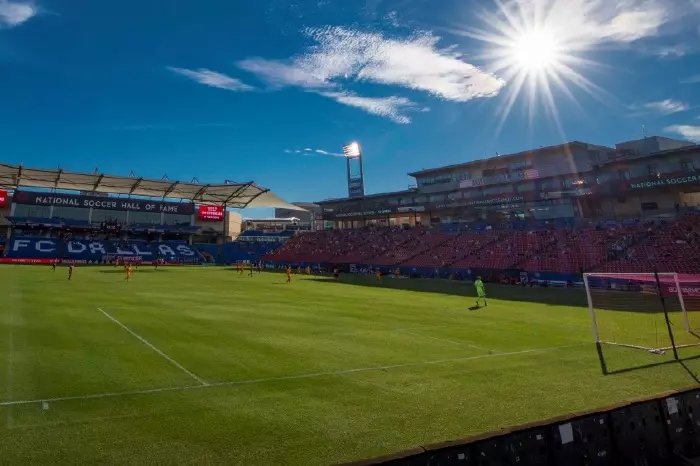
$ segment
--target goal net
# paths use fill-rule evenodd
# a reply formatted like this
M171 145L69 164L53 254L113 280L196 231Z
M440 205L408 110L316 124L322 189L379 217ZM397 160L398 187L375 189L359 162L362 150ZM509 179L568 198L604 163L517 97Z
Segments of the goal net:
M589 273L584 275L584 280L595 342L641 349L653 352L663 352L675 348L700 346L700 311L700 285L700 276L681 276L675 273Z

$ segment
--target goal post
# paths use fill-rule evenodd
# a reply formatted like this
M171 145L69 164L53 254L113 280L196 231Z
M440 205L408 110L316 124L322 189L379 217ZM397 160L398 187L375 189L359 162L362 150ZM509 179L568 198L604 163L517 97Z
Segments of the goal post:
M607 344L639 349L657 353L673 350L676 357L676 348L695 346L700 346L700 337L696 334L695 329L700 330L700 319L696 323L689 315L684 294L688 295L689 300L696 295L700 296L700 277L681 277L676 273L586 273L583 277L594 340L598 344Z

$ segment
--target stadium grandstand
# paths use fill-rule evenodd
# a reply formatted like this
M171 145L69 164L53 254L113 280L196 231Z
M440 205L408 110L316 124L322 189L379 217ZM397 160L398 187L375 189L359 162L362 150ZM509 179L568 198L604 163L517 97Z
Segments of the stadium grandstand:
M226 263L256 260L271 249L270 243L260 241L259 235L246 234L243 241L236 242L242 228L240 215L230 210L250 207L283 208L289 211L301 211L300 207L284 201L269 190L252 182L238 183L229 181L219 184L148 179L134 176L124 177L98 173L75 173L59 169L47 170L0 164L0 246L3 251L0 261L7 263L44 263L59 260L65 263L98 264L126 261L147 263L157 260L169 263Z
M700 147L689 142L658 137L650 137L609 147L576 142L444 167L424 170L408 174L416 180L409 190L354 198L325 200L317 203L320 211L316 218L319 231L296 237L264 258L271 261L306 264L333 264L349 270L398 269L407 276L435 276L465 278L481 275L494 280L540 281L562 284L580 281L583 272L649 272L655 269L665 272L700 273Z

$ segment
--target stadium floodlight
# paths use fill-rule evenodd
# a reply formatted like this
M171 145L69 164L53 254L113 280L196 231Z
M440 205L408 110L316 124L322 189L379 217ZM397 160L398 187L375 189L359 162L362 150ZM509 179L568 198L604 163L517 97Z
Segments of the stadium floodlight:
M361 148L358 142L353 142L343 147L343 152L346 157L360 157L361 155Z
M677 359L677 348L700 346L700 319L697 312L688 312L686 304L692 307L690 311L700 310L695 308L700 302L696 296L700 295L700 276L680 276L676 273L585 273L584 280L594 339L597 345L606 344L644 350L656 354L662 354L671 349Z

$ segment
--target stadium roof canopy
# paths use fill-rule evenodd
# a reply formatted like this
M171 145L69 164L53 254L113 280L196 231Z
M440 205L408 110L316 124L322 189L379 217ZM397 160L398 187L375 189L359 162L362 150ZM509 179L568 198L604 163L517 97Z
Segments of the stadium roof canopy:
M304 210L304 209L283 200L269 190L259 186L252 182L228 182L221 184L205 184L194 182L172 181L165 179L157 180L140 177L132 177L114 176L101 173L78 173L57 169L51 170L27 168L23 166L0 164L0 189L39 188L153 197L168 199L188 200L195 203L224 205L234 208L284 208L292 210Z

